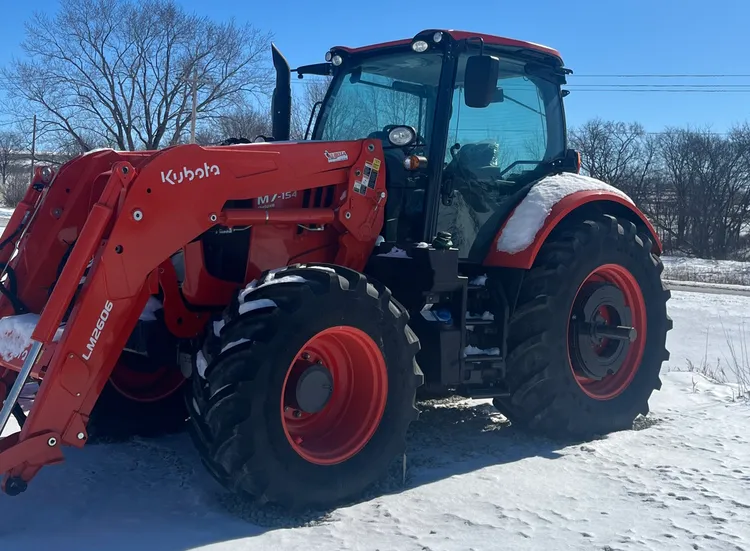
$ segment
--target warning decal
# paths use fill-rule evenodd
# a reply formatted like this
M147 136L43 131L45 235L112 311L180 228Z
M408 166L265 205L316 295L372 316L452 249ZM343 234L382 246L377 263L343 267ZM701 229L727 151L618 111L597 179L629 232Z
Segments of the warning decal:
M381 162L379 159L375 158L370 166L371 168L369 176L367 185L372 189L374 189L376 185L380 166Z
M363 195L365 195L367 190L367 186L363 184L363 183L359 181L355 181L354 184L354 192Z

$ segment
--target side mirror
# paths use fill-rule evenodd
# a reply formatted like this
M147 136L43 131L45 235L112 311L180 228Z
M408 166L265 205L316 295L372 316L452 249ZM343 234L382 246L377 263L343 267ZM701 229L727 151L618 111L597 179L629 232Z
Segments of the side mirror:
M581 165L581 158L580 154L577 150L573 149L567 149L565 155L562 165L562 169L564 172L568 172L577 174L580 173Z
M497 57L488 55L478 55L468 57L464 75L465 103L468 107L477 108L485 108L492 102L495 97L499 72L500 62Z

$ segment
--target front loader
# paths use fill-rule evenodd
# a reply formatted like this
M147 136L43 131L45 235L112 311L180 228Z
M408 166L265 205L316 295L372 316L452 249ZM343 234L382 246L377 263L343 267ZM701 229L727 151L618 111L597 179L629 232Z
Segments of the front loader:
M407 429L418 418L417 396L434 392L489 399L515 425L556 437L584 438L630 428L636 416L646 413L666 352L668 294L661 282L660 242L650 223L626 195L600 181L580 175L579 154L567 148L563 103L567 70L556 50L522 41L460 31L426 30L409 39L359 48L332 47L323 63L292 69L274 47L277 82L273 104L273 137L209 147L184 145L144 152L91 151L54 170L40 167L0 240L0 396L6 396L0 415L0 471L5 494L19 495L42 467L63 461L63 446L81 447L98 435L156 434L188 427L206 469L228 489L288 507L329 506L351 500L384 475L390 462L404 454ZM290 74L332 77L308 141L289 141ZM28 383L40 384L28 414L17 400ZM8 431L13 416L21 430Z

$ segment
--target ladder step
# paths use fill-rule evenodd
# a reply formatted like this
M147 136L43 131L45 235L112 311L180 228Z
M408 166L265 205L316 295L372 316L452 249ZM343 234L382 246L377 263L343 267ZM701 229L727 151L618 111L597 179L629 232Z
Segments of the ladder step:
M466 325L473 326L487 325L491 325L495 323L495 320L491 320L480 318L466 318Z
M467 363L477 363L498 362L502 362L503 358L498 355L489 355L477 354L475 355L471 355L465 356L464 361Z
M458 393L464 397L474 399L486 399L498 397L502 397L507 398L511 396L510 392L504 390L492 388L481 388L477 389L469 388L462 388Z

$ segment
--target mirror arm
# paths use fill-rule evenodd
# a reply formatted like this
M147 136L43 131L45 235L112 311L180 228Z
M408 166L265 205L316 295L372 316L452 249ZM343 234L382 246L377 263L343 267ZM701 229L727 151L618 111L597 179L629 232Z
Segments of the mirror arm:
M476 37L471 37L466 39L466 43L468 44L473 41L478 41L480 50L479 55L482 56L484 55L484 42L482 38L478 36Z

